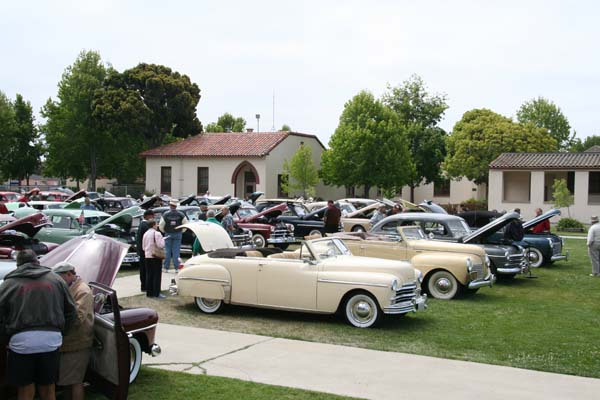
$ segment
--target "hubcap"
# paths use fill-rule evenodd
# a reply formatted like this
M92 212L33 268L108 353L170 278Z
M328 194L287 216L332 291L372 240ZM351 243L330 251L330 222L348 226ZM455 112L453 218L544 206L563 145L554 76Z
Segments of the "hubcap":
M134 347L131 343L130 346L130 372L132 372L135 364L135 360L136 354L134 348Z
M450 291L452 287L452 285L449 279L445 278L441 278L436 281L436 285L437 289L441 292L446 293Z
M358 321L363 322L368 321L372 316L373 311L371 305L365 301L359 301L354 304L353 309L353 313Z
M219 300L213 299L202 299L202 301L207 308L215 308L218 304Z

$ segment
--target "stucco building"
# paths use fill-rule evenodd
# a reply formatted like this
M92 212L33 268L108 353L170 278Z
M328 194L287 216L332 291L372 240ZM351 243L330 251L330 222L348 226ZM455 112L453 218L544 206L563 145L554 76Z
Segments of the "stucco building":
M262 190L267 198L288 197L281 187L284 160L290 160L301 144L311 148L314 163L319 169L321 154L325 148L315 135L293 132L204 133L183 140L146 151L140 154L146 159L146 191L165 194L176 197L209 192L214 195L231 195L242 198L248 193ZM344 189L331 187L319 183L316 188L317 196L325 198L341 198L344 194Z
M600 215L600 147L595 146L585 152L579 153L503 153L490 164L489 183L490 190L488 204L488 209L506 210L520 208L525 219L533 218L535 208L540 207L545 210L553 207L553 182L558 179L565 179L569 189L574 196L574 205L569 208L571 217L587 223L591 215ZM562 216L567 216L566 208Z

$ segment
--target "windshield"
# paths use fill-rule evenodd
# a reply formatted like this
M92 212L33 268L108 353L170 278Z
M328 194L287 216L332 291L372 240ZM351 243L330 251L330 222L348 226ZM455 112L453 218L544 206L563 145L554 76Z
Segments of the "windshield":
M416 226L412 227L406 227L402 228L402 232L403 232L406 239L409 240L425 240L426 238L421 228L420 228ZM401 230L400 226L398 229Z
M290 208L292 208L295 214L299 216L303 216L307 214L308 213L307 210L304 205L300 204L295 204Z
M342 241L338 239L327 239L325 240L318 240L311 242L311 246L317 258L322 259L343 255L351 255L350 251Z
M450 220L446 223L451 231L453 237L458 238L466 235L472 232L464 220Z
M348 203L342 203L338 205L343 216L352 213L356 211L356 209L352 204Z
M259 213L253 208L240 208L237 212L238 219L251 217Z
M190 222L193 221L197 221L200 213L202 212L199 210L188 210L185 214Z
M4 193L3 195L8 201L9 202L17 202L19 198L19 197L17 194L13 193Z

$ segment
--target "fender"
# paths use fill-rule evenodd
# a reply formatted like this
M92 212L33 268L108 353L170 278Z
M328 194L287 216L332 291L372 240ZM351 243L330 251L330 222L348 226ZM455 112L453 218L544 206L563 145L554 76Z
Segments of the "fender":
M432 271L442 269L452 273L459 282L464 285L467 285L470 280L467 268L467 259L470 258L473 263L476 264L483 262L479 256L462 253L430 252L415 255L411 260L412 265L421 271L425 278Z
M231 277L229 271L221 265L217 264L207 264L195 265L186 265L178 274L176 278L178 292L181 296L200 297L223 300L227 303L230 303L231 289Z

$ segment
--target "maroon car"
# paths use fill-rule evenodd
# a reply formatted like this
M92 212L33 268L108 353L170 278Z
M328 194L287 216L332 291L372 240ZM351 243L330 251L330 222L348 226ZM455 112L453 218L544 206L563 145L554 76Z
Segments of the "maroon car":
M67 261L75 265L78 274L93 290L95 302L95 340L92 350L92 356L85 379L110 398L126 399L129 385L137 376L141 367L142 351L155 356L160 354L160 348L155 342L156 329L158 322L158 315L155 310L144 308L120 309L115 291L111 287L121 263L128 251L129 245L101 235L92 234L73 238L39 260L42 265L53 266L62 261ZM0 352L0 399L7 393L8 389L5 384L4 375L6 352Z
M44 255L59 246L54 243L41 242L33 237L45 226L51 225L44 213L38 212L11 222L0 227L0 258L12 258L15 251L24 248L31 248L39 255Z
M259 212L254 207L248 203L235 202L229 206L231 212L237 225L242 228L249 229L252 233L252 242L257 247L264 247L270 244L284 250L292 243L296 242L292 225L276 221L277 217L287 210L287 205L283 203Z

